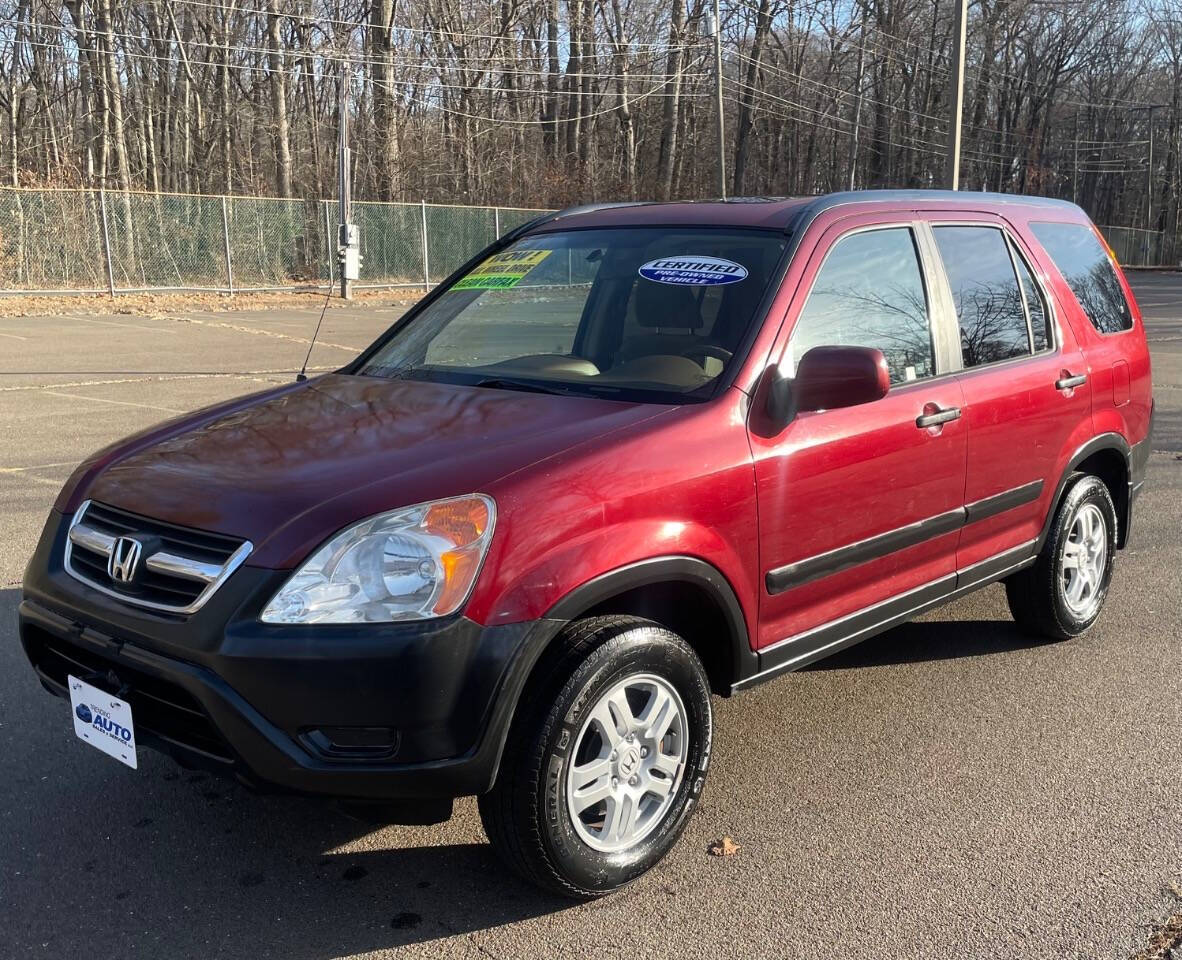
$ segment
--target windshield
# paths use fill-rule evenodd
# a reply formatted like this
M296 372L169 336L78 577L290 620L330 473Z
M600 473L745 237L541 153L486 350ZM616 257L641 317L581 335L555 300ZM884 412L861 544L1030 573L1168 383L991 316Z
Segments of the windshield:
M357 371L362 375L432 380L506 388L665 401L705 396L739 350L788 240L781 232L695 228L621 228L547 233L527 237L486 259L392 333Z

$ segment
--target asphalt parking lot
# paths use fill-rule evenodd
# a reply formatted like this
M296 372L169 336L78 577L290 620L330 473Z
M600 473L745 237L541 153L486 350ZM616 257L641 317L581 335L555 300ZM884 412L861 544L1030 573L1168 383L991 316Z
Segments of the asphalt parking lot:
M68 706L41 691L22 655L14 627L21 572L57 490L82 456L122 435L192 408L290 379L302 361L320 306L259 312L114 313L0 319L0 949L2 957L330 958L369 955L494 957L1113 958L1147 957L1154 934L1182 905L1182 274L1134 274L1151 341L1158 415L1148 489L1140 503L1134 546L1121 555L1106 612L1089 636L1066 644L1031 644L1012 628L1000 587L991 587L811 668L717 704L714 768L701 807L677 849L650 875L620 895L582 907L544 897L505 874L490 854L472 801L460 802L450 823L430 828L368 827L320 801L257 796L142 750L138 772L126 769L73 737ZM402 308L366 305L329 310L310 364L315 371L340 364L390 322ZM725 834L742 845L734 858L708 857L707 844Z

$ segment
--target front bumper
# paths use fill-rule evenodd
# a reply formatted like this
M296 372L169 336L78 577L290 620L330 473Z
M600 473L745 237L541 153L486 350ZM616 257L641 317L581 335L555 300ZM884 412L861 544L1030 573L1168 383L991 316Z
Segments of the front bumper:
M549 620L485 627L459 616L418 623L300 627L262 624L257 615L290 572L241 567L198 612L184 619L135 609L87 587L64 572L62 560L68 517L53 513L27 571L19 614L22 645L45 687L65 697L65 676L73 673L130 701L139 741L174 756L182 764L228 773L252 786L370 801L446 798L485 792L492 785L514 707L536 652L562 624Z

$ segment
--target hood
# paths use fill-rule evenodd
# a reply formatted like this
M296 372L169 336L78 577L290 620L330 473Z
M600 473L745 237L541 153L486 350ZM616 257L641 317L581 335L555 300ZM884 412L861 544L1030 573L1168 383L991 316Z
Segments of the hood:
M281 392L268 394L214 417L199 412L105 459L109 463L73 501L89 498L164 521L250 539L255 546L247 564L283 568L296 564L331 533L374 513L432 499L485 491L498 479L577 444L656 415L668 407L416 381L380 379L331 374Z

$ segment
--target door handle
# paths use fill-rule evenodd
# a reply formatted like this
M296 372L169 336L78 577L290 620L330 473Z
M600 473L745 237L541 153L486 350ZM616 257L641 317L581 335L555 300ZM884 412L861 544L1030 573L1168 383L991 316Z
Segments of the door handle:
M1070 375L1056 379L1055 384L1056 390L1065 390L1080 386L1087 382L1087 375Z
M959 419L961 415L961 409L955 407L951 408L938 409L934 412L918 416L915 422L917 428L926 428L941 425L945 423Z

